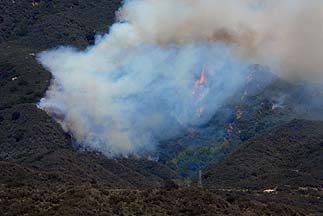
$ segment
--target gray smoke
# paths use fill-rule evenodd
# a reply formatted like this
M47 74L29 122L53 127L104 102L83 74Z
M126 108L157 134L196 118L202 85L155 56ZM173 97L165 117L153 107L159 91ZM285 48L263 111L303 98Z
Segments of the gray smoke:
M129 155L140 155L152 152L158 141L177 135L183 128L200 125L208 121L218 109L244 82L243 74L248 66L255 61L270 65L282 74L294 78L320 77L323 66L321 61L317 61L322 52L322 32L319 28L322 24L322 5L320 1L310 0L305 3L299 0L274 1L238 0L130 0L124 2L123 7L117 12L118 20L111 28L109 33L97 38L95 45L83 50L79 50L69 47L63 47L43 52L37 57L43 66L53 73L54 78L45 98L41 100L40 107L56 117L66 131L72 133L76 140L84 146L100 151L108 156ZM302 29L296 28L300 24Z

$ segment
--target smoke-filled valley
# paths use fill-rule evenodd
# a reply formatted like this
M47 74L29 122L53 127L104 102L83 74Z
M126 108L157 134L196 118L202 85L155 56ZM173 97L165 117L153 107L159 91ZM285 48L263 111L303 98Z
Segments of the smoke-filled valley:
M321 61L323 32L322 3L318 0L272 0L124 0L97 1L75 0L37 0L19 1L0 1L0 118L0 212L5 215L274 215L319 215L323 213L323 171L323 120L323 66Z

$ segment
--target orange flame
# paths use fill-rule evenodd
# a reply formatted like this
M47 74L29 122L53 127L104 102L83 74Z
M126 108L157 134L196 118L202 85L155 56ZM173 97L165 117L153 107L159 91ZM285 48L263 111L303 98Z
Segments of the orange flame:
M204 64L201 74L200 79L196 80L195 85L197 87L204 84L205 82L205 66Z
M203 70L202 68L201 74L199 79L195 81L195 87L192 91L192 95L196 95L198 90L201 86L205 84L206 80L205 74L206 68L204 64L203 66Z
M201 92L200 92L203 87L204 83L205 85L206 79L205 75L206 71L206 68L204 64L203 66L203 70L202 68L201 74L199 79L195 81L195 83L194 87L192 91L192 95L198 97L202 96L201 95ZM202 117L204 112L204 108L202 107L198 107L196 111L196 114L199 116L197 117Z

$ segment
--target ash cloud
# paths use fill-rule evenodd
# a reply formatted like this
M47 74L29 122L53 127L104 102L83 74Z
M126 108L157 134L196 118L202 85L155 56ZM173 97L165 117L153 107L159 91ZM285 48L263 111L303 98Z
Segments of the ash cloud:
M178 134L187 127L203 124L213 116L219 107L243 85L245 78L245 71L252 62L262 63L269 65L282 75L292 79L307 79L321 77L323 66L319 59L322 53L322 2L313 0L306 1L294 0L279 1L233 0L222 1L218 0L130 0L125 2L117 14L118 20L106 35L97 38L95 45L83 50L67 47L62 47L40 53L38 57L39 62L53 74L54 78L45 98L41 100L39 106L53 115L61 124L65 130L72 133L76 140L84 146L100 151L109 156L143 155L152 152L158 141L169 138ZM201 74L205 67L205 81L197 84L196 80L201 80Z

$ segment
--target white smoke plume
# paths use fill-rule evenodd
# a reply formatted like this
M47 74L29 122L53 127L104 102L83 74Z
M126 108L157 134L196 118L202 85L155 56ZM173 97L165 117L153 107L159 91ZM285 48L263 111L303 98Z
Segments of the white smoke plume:
M39 62L52 72L54 79L46 97L41 100L40 107L55 115L65 130L71 132L77 141L87 147L98 150L109 156L128 155L140 155L152 152L159 140L169 138L180 133L183 128L202 124L209 120L219 107L243 84L245 71L251 62L258 62L270 65L282 73L292 77L317 77L323 70L323 63L318 59L322 56L322 2L313 0L304 1L298 0L273 1L244 0L127 0L117 14L118 20L106 35L97 38L95 45L83 50L67 47L63 47L43 52L38 56Z

